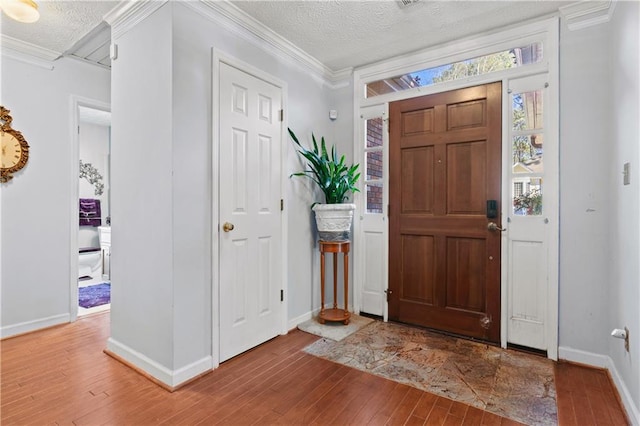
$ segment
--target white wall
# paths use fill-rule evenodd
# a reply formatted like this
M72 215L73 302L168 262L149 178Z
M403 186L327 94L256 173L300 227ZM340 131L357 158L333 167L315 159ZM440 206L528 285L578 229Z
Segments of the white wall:
M176 253L193 254L199 268L210 271L211 218L210 177L217 173L216 166L211 164L211 140L212 95L211 76L212 48L245 62L287 83L288 97L285 101L287 125L292 128L301 139L310 140L311 132L328 137L332 135L331 123L328 117L331 91L310 76L308 71L274 55L265 47L249 43L232 32L206 19L187 7L179 3L174 6L175 13L174 32L174 109L176 116L175 140L190 144L191 150L181 150L175 154L188 157L174 163L181 169L180 182L176 181L176 188L189 189L188 199L183 203L175 203L176 222L175 234L180 235L181 243L175 246ZM315 246L313 217L309 207L315 199L309 193L309 184L298 179L291 179L284 183L287 189L285 196L289 221L288 248L289 263L287 292L289 318L295 318L314 309L312 298L317 292L314 264L318 255ZM299 170L301 164L286 133L283 142L287 155L283 167L286 175ZM199 275L196 280L208 286L210 281L210 275ZM186 262L180 273L191 277L195 272L186 268ZM194 205L200 212L194 221L191 209Z
M640 133L639 129L640 115L640 53L640 8L638 2L618 2L611 25L611 44L609 60L611 65L610 90L611 103L610 118L612 124L609 147L611 151L609 162L609 187L611 206L609 233L610 240L608 260L611 266L611 275L608 281L609 293L609 329L627 327L630 331L630 352L626 353L622 340L608 338L608 352L620 377L624 382L638 410L640 406L640 216ZM624 187L622 175L623 164L629 162L631 171L630 185Z
M298 135L331 134L328 116L330 92L306 71L233 34L228 30L200 15L184 4L171 2L166 4L117 39L119 58L112 64L112 280L113 284L112 331L109 348L167 383L180 380L181 370L196 373L206 370L206 359L212 355L212 317L218 314L211 304L212 256L212 210L217 207L211 198L212 182L217 166L212 164L212 83L212 47L288 82L288 98L285 102L289 124ZM315 252L310 207L313 200L302 181L287 183L286 206L289 217L289 279L287 287L289 318L295 318L313 310ZM287 175L300 167L290 140L284 138L287 157L284 168Z
M617 2L611 22L569 32L563 24L561 32L561 163L560 307L559 311L560 357L609 368L633 424L639 422L640 390L640 340L636 337L640 330L640 315L638 305L640 298L640 200L638 164L640 159L639 104L640 97L639 40L639 8L637 2ZM610 337L611 329L629 327L631 348L628 354L624 349L623 341ZM621 181L624 162L631 162L631 184L625 187Z
M609 290L611 272L610 261L606 256L610 249L611 201L609 190L612 127L609 118L611 106L609 92L610 67L608 57L610 46L609 25L597 25L578 31L568 31L563 24L561 28L560 59L560 212L559 346L598 354L607 354L610 336L608 316L610 295Z
M2 56L1 70L2 105L11 110L14 128L22 132L30 146L30 157L27 166L7 184L1 184L1 251L2 255L1 284L1 333L3 337L70 320L70 261L69 257L70 237L77 234L78 217L70 217L71 204L78 202L71 199L71 185L78 182L78 176L71 176L71 94L109 103L109 71L68 59L57 60L52 71Z
M149 359L152 366L160 370L173 368L174 291L173 242L173 182L172 133L174 123L172 113L172 20L170 7L163 7L116 40L118 47L118 58L112 62L111 207L112 240L111 247L111 274L112 292L111 315L111 338L107 347L124 358L136 352Z

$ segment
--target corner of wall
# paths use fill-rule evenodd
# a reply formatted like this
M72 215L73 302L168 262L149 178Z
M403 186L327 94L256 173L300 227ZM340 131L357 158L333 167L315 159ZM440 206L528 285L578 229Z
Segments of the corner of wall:
M213 368L212 356L206 356L190 364L176 370L172 370L160 364L144 355L121 343L110 337L107 342L107 349L104 351L109 355L135 370L149 379L170 390L174 390L184 384L212 370Z
M633 399L629 390L617 369L613 361L609 356L592 353L568 347L559 347L559 359L571 362L608 370L611 376L614 385L618 393L629 420L632 425L640 425L640 412L636 404Z

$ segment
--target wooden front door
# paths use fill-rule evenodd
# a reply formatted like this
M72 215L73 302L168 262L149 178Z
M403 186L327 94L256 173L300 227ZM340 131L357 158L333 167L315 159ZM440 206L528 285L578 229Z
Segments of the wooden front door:
M489 221L501 226L501 82L390 103L390 130L389 319L495 342L500 341L500 230L488 230ZM496 200L497 216L488 219L487 200Z

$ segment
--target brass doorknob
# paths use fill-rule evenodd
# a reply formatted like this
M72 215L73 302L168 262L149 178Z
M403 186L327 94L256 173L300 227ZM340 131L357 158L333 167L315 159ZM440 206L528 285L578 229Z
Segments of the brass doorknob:
M232 223L226 222L223 224L223 228L224 232L229 232L233 230L234 229L234 225Z

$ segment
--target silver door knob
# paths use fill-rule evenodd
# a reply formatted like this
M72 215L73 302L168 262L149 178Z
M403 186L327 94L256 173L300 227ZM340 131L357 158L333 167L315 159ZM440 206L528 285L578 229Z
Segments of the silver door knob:
M232 223L226 222L223 224L223 228L224 232L229 232L233 230L234 229L234 225Z
M506 231L506 228L502 228L497 225L497 224L493 222L489 222L487 226L487 229L490 231Z

